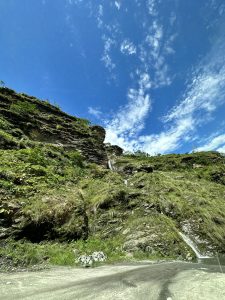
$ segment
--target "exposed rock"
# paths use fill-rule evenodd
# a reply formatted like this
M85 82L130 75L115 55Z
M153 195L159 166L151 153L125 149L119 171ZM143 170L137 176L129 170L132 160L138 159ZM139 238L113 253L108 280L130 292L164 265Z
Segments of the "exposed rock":
M4 203L0 209L0 238L13 237L16 239L21 239L25 238L32 242L40 242L44 240L50 240L54 239L65 240L70 240L87 239L89 232L88 218L84 207L82 203L77 203L77 205L74 205L72 210L69 208L65 215L63 211L58 213L57 217L53 214L43 214L39 219L25 214L23 212L20 205L16 203L9 203L8 205ZM61 212L62 218L60 215Z
M128 164L122 168L122 172L126 174L127 175L131 175L138 172L152 173L153 171L153 167L150 165L144 165L144 164L140 166L130 165L132 164Z
M193 164L193 168L196 169L202 168L205 167L200 164Z
M154 243L157 238L157 235L155 234L146 235L146 233L139 233L139 235L137 231L137 235L135 238L133 235L129 235L127 238L128 240L124 243L123 248L123 250L130 252L141 251L154 253Z
M84 267L89 267L93 265L93 259L91 255L82 255L75 261L80 264Z
M138 172L152 173L153 171L153 167L149 165L143 165L139 167L136 169Z
M106 143L105 145L107 153L111 156L111 155L120 156L123 154L123 149L120 147L116 145L111 145L110 143Z
M83 255L79 256L76 262L80 264L84 267L88 267L92 266L94 262L104 262L107 258L107 257L102 251L96 252L98 251L94 252L90 255Z
M51 143L62 147L67 150L72 149L80 151L89 161L107 166L107 156L104 143L105 135L105 129L99 126L91 126L87 120L77 118L69 115L63 112L58 108L45 101L41 101L33 97L23 94L19 94L7 88L0 88L0 115L2 115L9 124L10 129L8 135L6 133L0 140L0 148L5 149L13 149L23 147L18 138L18 129L20 132L20 138L27 140L45 143Z

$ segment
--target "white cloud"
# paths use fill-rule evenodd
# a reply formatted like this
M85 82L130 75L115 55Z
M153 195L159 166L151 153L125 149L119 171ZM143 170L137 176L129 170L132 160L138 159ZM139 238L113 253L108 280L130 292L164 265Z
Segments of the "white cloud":
M144 116L140 115L139 121L142 127L138 127L136 123L131 123L130 127L128 122L124 130L121 122L120 126L110 128L113 132L115 141L126 150L135 150L139 149L151 154L162 153L166 153L175 150L181 146L185 141L189 141L195 139L195 133L197 128L208 120L219 106L225 102L225 54L222 50L223 43L219 43L214 45L212 50L200 64L192 75L192 79L186 90L181 98L180 103L173 108L163 119L163 121L167 129L158 134L140 135L133 136L128 134L131 130L137 128L136 133L140 133L141 128L143 128L146 115L150 110L146 110ZM219 136L215 136L204 145L196 150L215 150L224 152L225 146L225 134ZM126 107L123 113L124 118L129 111ZM148 90L152 83L148 76ZM140 81L138 86L141 86Z
M97 20L97 24L98 28L102 28L103 24L103 13L104 15L103 5L100 4L98 7L97 16L96 15Z
M140 148L144 151L152 155L154 155L158 153L165 153L169 151L172 151L176 149L180 146L182 138L190 131L194 129L194 121L191 117L187 117L187 118L179 120L177 123L172 126L166 131L162 132L159 134L155 134L144 136L140 136L138 142L141 146Z
M217 151L221 153L225 153L225 145L223 145L223 146L218 148Z
M190 86L191 87L187 92L183 100L178 106L174 107L172 111L164 118L168 121L175 119L184 117L186 115L192 114L201 110L210 113L216 109L220 103L224 101L225 95L225 68L223 67L217 72L210 72L210 69L205 72L195 75Z
M127 149L131 150L134 145L134 142L131 142L130 139L135 138L139 132L143 129L144 125L144 121L149 112L151 108L151 104L150 97L147 93L148 89L151 87L151 83L149 75L145 73L140 75L138 85L138 89L129 89L127 94L128 102L126 106L120 108L118 112L113 116L112 120L106 122L106 142L110 142L121 146ZM133 144L131 146L130 142Z
M198 126L207 121L207 117L212 115L213 111L225 100L224 87L225 89L225 74L223 66L218 73L200 73L197 77L195 76L185 95L183 100L171 112L165 116L164 121L166 124L170 124L170 128L158 135L150 135L146 137L140 137L140 142L143 142L141 146L143 150L149 153L165 153L177 149L185 140L188 134L190 140L194 137L194 133ZM215 138L207 144L197 149L198 151L218 149L215 149L224 141L225 134Z
M151 106L151 101L149 91L152 88L157 88L162 86L171 84L171 79L169 75L169 66L165 63L167 55L175 54L174 53L172 46L175 36L174 34L168 36L164 34L163 27L159 21L158 17L157 8L158 1L154 0L148 0L146 3L148 12L152 17L143 21L144 38L136 47L129 39L125 39L120 46L120 51L124 54L128 55L139 54L140 64L135 72L131 72L133 81L137 75L138 77L138 89L129 88L127 96L128 104L119 108L110 121L106 121L106 141L119 145L125 149L130 150L135 150L141 147L146 148L148 137L140 137L139 134L144 127L146 118L150 112ZM162 136L155 136L155 140L160 138L159 142L165 140L166 136L160 135ZM182 131L183 125L180 123L180 132ZM140 5L140 1L136 1L137 6ZM175 142L175 134L174 132L174 144ZM151 80L149 74L152 74ZM173 132L173 128L171 128L171 133Z
M100 118L102 114L102 112L97 108L92 107L88 107L88 113L92 115L97 118Z
M199 147L194 150L196 151L208 151L212 150L221 151L222 153L221 149L225 149L225 134L221 134L216 136L210 137L209 136L207 143L206 143L202 146Z
M83 2L83 0L66 0L69 5L74 5L79 4Z
M101 59L104 63L106 68L111 72L115 67L115 63L114 63L110 54L112 47L116 44L114 40L111 38L104 35L103 36L102 38L104 42L104 50L103 55Z
M136 48L134 44L130 41L127 39L125 39L122 43L120 49L120 50L123 54L130 55L136 54Z
M149 34L146 37L146 42L149 46L151 50L150 53L154 59L157 59L159 55L159 52L161 41L163 37L163 29L161 25L159 25L157 21L153 21L152 28L151 26Z
M117 9L120 10L121 6L121 2L119 1L115 1L114 3Z
M155 0L147 0L146 3L148 12L150 16L156 16L157 14L156 2L158 1Z
M129 55L139 54L139 65L135 64L132 70L128 72L133 74L132 81L136 80L137 87L133 88L129 87L127 94L127 104L119 108L117 112L112 116L111 120L106 121L107 141L117 144L128 150L134 150L139 149L152 154L157 153L165 153L178 149L183 142L195 139L196 128L201 125L213 116L214 111L225 101L225 45L224 40L214 44L213 49L205 59L201 61L200 65L196 67L196 71L191 76L191 80L184 93L179 100L178 104L172 108L170 112L163 118L163 124L164 128L159 134L151 134L141 135L141 131L145 125L145 121L151 109L151 103L150 90L172 84L172 80L168 60L169 55L175 54L174 47L174 41L177 33L173 31L176 23L176 13L168 11L167 27L163 26L158 10L163 1L159 0L148 0L144 1L134 0L138 12L142 5L146 5L147 17L139 22L142 27L143 35L135 45L127 37L121 45L116 42L129 36L122 31L122 27L116 17L108 23L103 22L104 13L107 7L107 1L100 1L101 5L95 5L89 6L94 10L98 26L101 32L104 47L101 59L105 66L111 74L115 72L116 67L114 57L114 51L120 51L124 54ZM222 135L213 137L206 143L198 149L224 149L225 145L223 144ZM121 10L121 0L110 1L110 6ZM102 114L98 109L90 107L88 112L98 117ZM70 4L86 3L86 1L80 0L66 0ZM124 7L125 16L127 16L128 9Z
M140 46L140 55L139 57L145 68L149 72L153 73L153 87L157 88L170 85L172 83L172 79L169 73L169 67L166 61L167 56L170 55L175 54L175 52L172 45L176 37L176 34L169 35L164 33L164 30L157 17L154 17L151 24L148 29L144 40Z

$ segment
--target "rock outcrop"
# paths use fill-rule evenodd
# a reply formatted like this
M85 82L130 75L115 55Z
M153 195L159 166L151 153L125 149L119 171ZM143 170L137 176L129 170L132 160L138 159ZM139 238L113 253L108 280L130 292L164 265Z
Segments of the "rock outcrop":
M68 149L79 150L88 161L103 165L107 165L107 156L104 145L105 133L104 127L96 126L91 126L88 120L78 118L67 114L63 112L57 107L52 105L47 101L41 101L34 97L23 94L19 94L8 88L0 88L0 115L1 119L0 126L0 148L5 149L16 149L26 147L26 145L35 142L52 144L60 146L67 150Z

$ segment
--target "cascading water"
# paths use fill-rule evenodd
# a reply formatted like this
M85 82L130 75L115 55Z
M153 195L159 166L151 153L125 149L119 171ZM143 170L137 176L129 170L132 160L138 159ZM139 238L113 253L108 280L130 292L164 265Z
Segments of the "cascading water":
M108 160L108 165L109 169L113 171L113 167L111 161L112 160Z
M199 251L197 247L191 239L183 233L179 232L180 235L186 244L193 250L196 255L197 258L200 259L209 258L209 256L205 256L201 255L201 253Z

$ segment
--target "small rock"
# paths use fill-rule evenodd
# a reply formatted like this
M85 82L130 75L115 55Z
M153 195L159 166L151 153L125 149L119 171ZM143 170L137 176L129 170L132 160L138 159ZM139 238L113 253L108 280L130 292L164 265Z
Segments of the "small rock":
M77 262L81 264L82 266L86 267L90 267L93 263L93 259L91 255L81 255L77 260Z
M122 233L124 235L128 234L130 232L130 228L125 229Z
M98 251L94 252L93 251L92 255L82 255L77 259L77 263L79 263L83 266L85 267L89 267L93 265L94 262L102 262L106 260L107 258L107 257L102 251L96 252Z
M101 262L105 261L107 257L106 256L102 251L98 252L93 252L91 256L92 256L92 257L95 262L100 261Z

